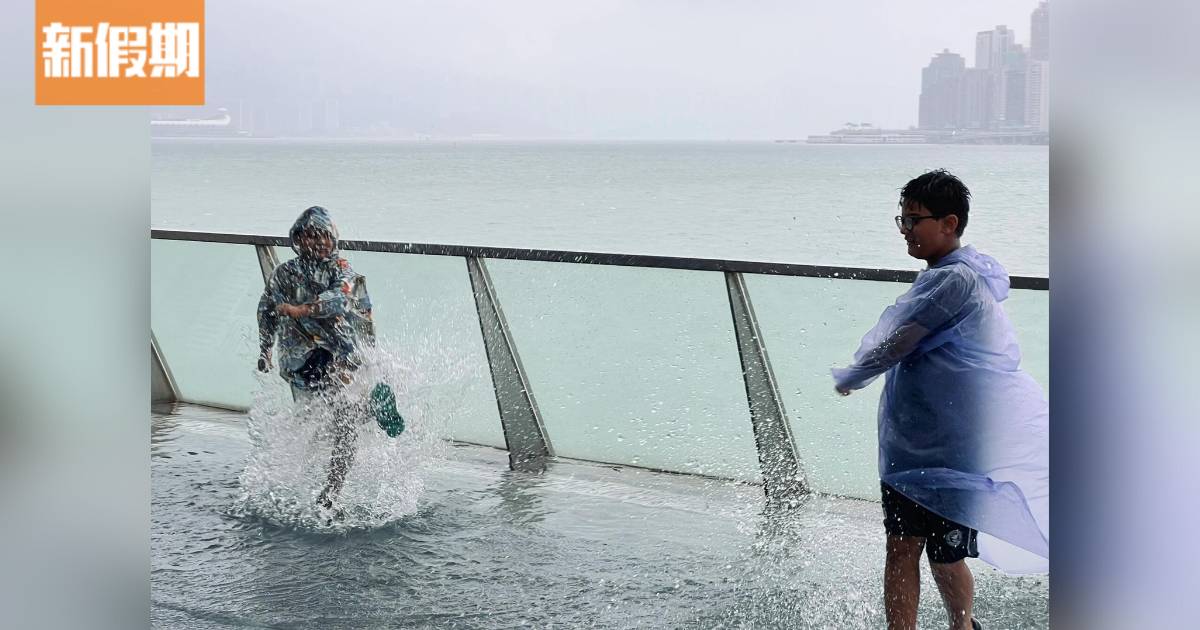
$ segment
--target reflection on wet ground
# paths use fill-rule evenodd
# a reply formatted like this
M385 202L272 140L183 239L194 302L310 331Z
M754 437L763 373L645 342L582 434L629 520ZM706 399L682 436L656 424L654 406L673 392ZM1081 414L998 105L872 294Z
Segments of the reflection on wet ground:
M451 448L429 477L416 511L376 528L336 532L302 531L240 514L232 508L239 495L238 479L250 448L243 414L184 405L152 409L152 619L155 627L222 628L482 628L535 627L871 628L884 626L881 599L883 536L877 503L817 496L787 514L763 515L761 488L613 466L561 461L541 476L509 472L505 452L471 445ZM993 628L1048 628L1048 584L1045 577L1008 577L976 562L978 616ZM945 627L945 616L926 568L921 613L921 627Z

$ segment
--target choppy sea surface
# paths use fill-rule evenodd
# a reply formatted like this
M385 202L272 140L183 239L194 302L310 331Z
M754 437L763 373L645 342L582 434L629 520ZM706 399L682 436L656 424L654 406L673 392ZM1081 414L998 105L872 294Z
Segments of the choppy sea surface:
M1044 146L969 146L945 145L841 146L754 142L699 143L605 142L583 143L444 143L226 139L178 139L153 142L152 226L163 228L284 234L301 209L320 204L332 210L344 238L538 248L915 269L921 265L909 257L893 223L899 188L911 178L933 168L947 168L964 180L975 196L965 240L994 256L1014 274L1048 276L1049 148Z

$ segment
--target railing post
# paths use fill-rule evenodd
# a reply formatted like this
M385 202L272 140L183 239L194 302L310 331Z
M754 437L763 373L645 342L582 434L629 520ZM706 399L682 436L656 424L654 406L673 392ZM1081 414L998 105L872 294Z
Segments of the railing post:
M181 400L177 384L163 356L155 335L151 330L151 403L173 403Z
M263 278L265 284L269 282L270 278L279 262L273 247L265 245L255 245L255 247Z
M514 470L539 472L545 469L547 460L552 453L546 430L494 288L483 259L468 256L466 260L504 435L509 454L510 468Z
M781 396L761 335L761 331L751 304L743 276L736 272L725 272L725 276L753 429L766 494L769 505L792 505L810 491L800 465Z

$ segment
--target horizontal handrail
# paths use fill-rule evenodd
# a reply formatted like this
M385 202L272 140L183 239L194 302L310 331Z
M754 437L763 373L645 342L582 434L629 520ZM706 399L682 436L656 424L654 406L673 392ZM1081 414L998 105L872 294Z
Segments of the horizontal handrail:
M339 246L342 250L553 262L708 271L840 279L881 281L911 283L918 273L910 270L882 269L701 258L497 247L417 243L371 240L339 240ZM288 247L291 243L288 237L237 233L224 233L178 230L151 229L151 239ZM1049 277L1010 276L1011 287L1015 289L1049 290Z

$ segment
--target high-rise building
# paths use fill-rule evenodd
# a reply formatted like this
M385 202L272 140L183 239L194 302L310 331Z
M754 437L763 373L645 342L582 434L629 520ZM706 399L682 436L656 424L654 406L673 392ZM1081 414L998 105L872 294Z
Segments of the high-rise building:
M1012 129L1031 128L1048 131L1049 64L1048 59L1048 2L1042 1L1031 16L1031 41L1029 49L1015 42L1015 32L1003 25L976 34L975 65L968 69L962 57L946 50L936 55L922 72L922 86L919 104L919 128L927 130L962 129Z
M988 71L991 84L988 90L992 99L987 107L989 114L987 128L996 127L1003 124L1006 111L1006 83L1004 74L1009 55L1015 47L1015 33L1004 25L998 25L993 30L977 32L975 68Z
M958 90L958 120L957 127L965 129L983 129L989 126L991 118L991 110L993 82L991 72L985 69L969 68L964 71Z
M959 111L959 93L962 76L965 70L965 60L960 55L945 50L936 55L922 72L922 89L919 101L919 119L918 126L923 129L950 129L958 127Z
M1030 48L1025 93L1025 125L1043 131L1049 131L1049 15L1048 2L1042 1L1031 15Z
M1015 44L1015 33L1004 25L998 25L994 30L977 32L976 43L975 67L982 69L998 69L1003 62L1004 57Z
M1049 15L1048 2L1043 1L1031 14L1030 47L1030 58L1035 61L1049 61Z
M1043 131L1049 131L1049 61L1034 60L1029 62L1026 87L1024 125Z
M1002 90L1000 101L1003 108L1001 115L996 117L996 122L1003 126L1008 127L1023 126L1025 121L1026 91L1028 60L1028 56L1023 46L1016 44L1008 52L1005 56L1002 64L1000 85Z
M986 69L990 67L992 43L994 32L990 31L981 31L977 33L976 39L975 62L973 68Z

